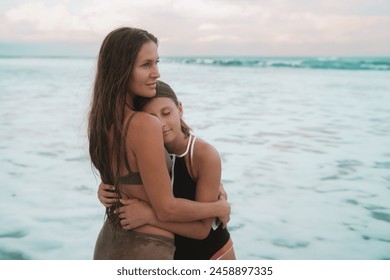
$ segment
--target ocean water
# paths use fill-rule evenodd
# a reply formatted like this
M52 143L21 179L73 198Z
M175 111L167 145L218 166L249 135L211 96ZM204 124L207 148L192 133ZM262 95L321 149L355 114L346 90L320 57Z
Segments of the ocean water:
M233 208L229 226L238 259L390 259L390 58L182 58L162 57L160 65L161 79L171 84L184 104L185 119L197 135L211 143L219 150L223 163L223 181ZM1 57L0 62L0 177L2 193L0 200L0 259L91 259L96 238L104 219L104 208L98 201L96 192L99 181L93 174L88 156L88 145L86 135L86 120L95 65L95 58L43 58Z

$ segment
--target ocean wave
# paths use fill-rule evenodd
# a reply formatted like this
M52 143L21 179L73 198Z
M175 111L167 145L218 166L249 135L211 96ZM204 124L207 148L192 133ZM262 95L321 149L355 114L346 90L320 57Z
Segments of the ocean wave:
M320 69L354 70L369 70L390 71L390 57L376 57L362 58L364 57L355 58L339 57L341 58L329 57L331 58L315 57L296 58L290 57L212 57L165 57L160 60L166 63L172 63L196 65L209 65L225 67L245 67L268 68L277 68Z

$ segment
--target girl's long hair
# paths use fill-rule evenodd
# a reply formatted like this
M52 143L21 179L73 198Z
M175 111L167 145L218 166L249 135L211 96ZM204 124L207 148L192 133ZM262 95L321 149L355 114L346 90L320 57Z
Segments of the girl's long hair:
M158 41L156 37L144 30L135 28L123 27L112 31L106 37L101 46L98 58L96 74L94 82L88 122L89 153L93 165L99 174L103 182L114 185L118 197L120 197L120 186L119 182L120 174L120 167L122 166L125 154L125 136L123 130L123 126L125 115L126 98L129 93L128 91L131 74L135 60L142 46L147 42L152 41L158 44ZM119 198L112 207L106 209L106 213L110 222L119 222L118 216L114 214L114 210L119 206ZM112 128L112 133L110 138L110 131Z

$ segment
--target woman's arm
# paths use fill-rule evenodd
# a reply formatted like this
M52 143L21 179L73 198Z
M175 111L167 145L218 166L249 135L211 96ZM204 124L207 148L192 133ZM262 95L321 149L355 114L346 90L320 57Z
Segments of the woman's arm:
M121 224L125 230L130 230L147 224L155 226L180 235L195 239L203 239L208 236L210 229L210 224L201 220L200 221L186 222L161 222L156 216L150 205L137 199L121 199L120 202L124 205L119 208L119 216L121 220ZM104 183L100 183L98 192L98 196L101 203L109 208L115 199L115 193L110 192L116 187ZM226 199L227 195L225 191L221 189L222 184L220 184L219 193L218 195L219 199ZM223 225L225 228L226 224Z
M197 182L196 189L196 200L202 202L216 201L220 192L221 168L221 161L218 152L210 145L202 140L199 139L196 143L193 161L193 165L190 172ZM182 223L162 222L155 216L153 211L146 203L138 204L137 215L134 215L135 212L131 212L131 207L126 206L135 202L132 202L123 200L122 202L125 206L120 209L121 215L121 223L124 229L128 230L146 223L175 233L184 236L197 239L205 239L209 234L213 219L210 218L192 222Z
M112 205L116 200L117 194L116 196L115 190L115 186L107 184L100 182L99 186L98 187L97 195L100 202L106 207L111 207ZM227 194L224 188L222 183L220 183L218 198L218 199L222 199L227 200L228 198Z
M119 207L119 216L121 220L120 222L124 230L130 230L148 224L184 236L195 239L203 239L207 237L211 228L205 228L204 224L200 221L188 222L163 222L158 219L150 205L143 201L138 200L134 199L121 199L121 203L125 206ZM137 211L135 216L133 210L136 205Z
M127 141L127 151L132 151L135 155L141 178L152 207L160 221L171 222L184 222L200 220L207 218L218 217L226 221L230 213L230 205L224 200L220 200L213 202L198 202L174 197L171 187L169 175L166 168L164 152L163 139L161 131L161 123L157 118L148 114L140 112L133 119L133 128L128 130ZM133 141L129 141L130 137Z

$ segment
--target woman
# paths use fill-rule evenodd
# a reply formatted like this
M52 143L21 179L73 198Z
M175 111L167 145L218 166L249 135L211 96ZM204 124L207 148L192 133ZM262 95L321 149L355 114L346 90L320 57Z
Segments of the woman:
M173 169L172 173L173 193L177 197L200 201L214 201L218 199L219 188L221 177L221 161L218 152L208 143L190 134L190 129L182 119L183 113L182 105L178 100L176 95L169 85L161 81L157 81L156 96L149 98L136 98L135 107L159 118L162 128L165 147L173 156ZM233 245L228 230L221 225L215 229L211 229L212 219L207 219L191 223L171 223L161 222L154 214L153 210L145 204L133 204L123 200L124 206L119 209L121 222L125 229L130 229L147 223L175 233L175 259L235 259ZM101 184L99 188L99 198L103 204L109 205L111 194L104 191L108 186Z
M230 205L224 200L207 203L202 203L174 197L171 188L164 148L160 122L155 116L134 110L134 97L153 97L156 93L156 82L160 75L157 66L158 61L157 38L145 30L125 27L116 29L107 35L102 44L99 54L88 124L89 150L92 163L97 170L103 182L114 185L118 198L134 198L149 203L161 221L172 222L185 222L213 217L219 217L226 222L230 213ZM151 225L145 225L129 232L121 229L117 210L121 205L118 199L107 211L107 220L104 224L96 242L94 259L172 259L174 250L173 233Z

